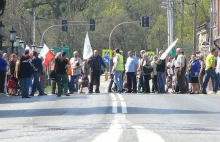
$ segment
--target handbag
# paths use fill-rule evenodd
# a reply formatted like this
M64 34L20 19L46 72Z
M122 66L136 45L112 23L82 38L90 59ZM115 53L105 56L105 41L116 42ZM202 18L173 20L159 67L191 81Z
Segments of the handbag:
M12 76L8 82L7 87L13 89L16 87L16 83L13 79Z
M53 70L52 70L49 75L50 79L55 80L56 78L56 72Z

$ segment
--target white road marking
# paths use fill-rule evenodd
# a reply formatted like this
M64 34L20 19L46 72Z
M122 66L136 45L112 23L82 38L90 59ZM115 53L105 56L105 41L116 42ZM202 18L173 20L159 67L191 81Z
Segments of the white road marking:
M113 93L109 94L111 95L112 101L116 101L116 98L114 94Z
M139 142L165 142L161 136L153 132L154 131L147 130L142 126L132 126L135 130L136 128L137 134L137 135Z
M127 113L127 107L125 102L123 100L121 103L122 111L122 113L125 114Z
M118 102L114 101L112 103L112 113L116 114L117 112L117 103Z
M124 99L122 95L117 93L117 95L120 101L124 101Z
M113 118L115 119L111 121L111 125L108 131L103 133L94 139L92 142L118 142L119 139L123 132L122 125L121 126L120 121L125 120L125 117L116 117L117 115Z

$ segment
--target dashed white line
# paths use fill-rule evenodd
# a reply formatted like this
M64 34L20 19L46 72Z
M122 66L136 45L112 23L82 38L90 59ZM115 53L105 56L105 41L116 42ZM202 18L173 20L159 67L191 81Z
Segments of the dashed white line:
M112 101L116 101L116 99L115 95L111 93L110 96L111 94Z
M118 102L114 101L112 103L112 113L115 114L117 113L117 103Z
M117 95L120 101L124 101L124 99L122 95L117 93Z
M125 102L123 100L121 103L122 111L122 113L125 114L127 113L127 107Z
M154 131L147 130L142 126L132 126L135 130L136 128L137 135L139 142L164 142L163 138L159 135L153 132Z

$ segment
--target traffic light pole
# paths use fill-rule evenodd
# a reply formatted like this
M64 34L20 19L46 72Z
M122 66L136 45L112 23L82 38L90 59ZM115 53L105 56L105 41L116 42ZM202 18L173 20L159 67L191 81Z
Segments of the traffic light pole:
M114 27L110 34L109 39L109 49L111 49L111 38L112 34L116 28L120 26L125 24L129 24L140 23L142 21L135 21L131 22L124 22L119 24Z
M41 46L43 46L44 42L43 40L45 35L47 31L54 27L58 27L67 26L88 26L92 24L67 24L65 25L53 25L49 27L43 32L41 40Z

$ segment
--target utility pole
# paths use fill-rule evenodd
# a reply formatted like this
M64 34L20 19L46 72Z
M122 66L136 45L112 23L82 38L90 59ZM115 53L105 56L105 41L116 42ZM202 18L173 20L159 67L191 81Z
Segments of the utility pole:
M185 21L184 12L184 0L182 0L181 3L182 19L181 30L181 45L183 49L184 35L184 19Z
M213 32L214 18L214 0L210 0L210 50L209 48L210 52L213 47Z
M197 21L197 0L194 0L194 28L193 32L194 36L193 35L194 45L194 54L196 51L196 43L197 45L196 40L197 40L196 37Z
M171 43L170 42L170 35L171 37L170 29L171 25L170 18L171 20L170 15L170 0L167 0L167 15L168 29L168 47Z

